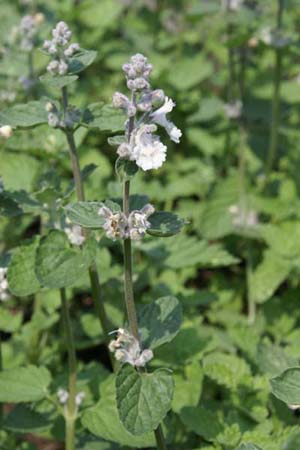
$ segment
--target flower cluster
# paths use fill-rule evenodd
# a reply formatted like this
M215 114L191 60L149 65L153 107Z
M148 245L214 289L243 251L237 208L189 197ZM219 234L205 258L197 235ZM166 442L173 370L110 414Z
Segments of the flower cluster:
M179 143L182 132L167 118L167 114L171 112L175 105L172 99L166 97L163 91L159 89L155 90L151 90L149 78L152 70L152 65L148 63L147 58L140 54L132 56L129 63L123 65L123 69L126 75L128 89L131 91L131 99L119 92L116 92L113 97L113 106L124 110L127 115L127 120L126 125L128 142L120 145L117 152L120 157L135 161L137 165L145 171L161 167L166 158L167 147L161 142L159 136L154 134L157 130L157 125L163 127L174 142Z
M147 203L141 210L133 210L127 218L123 212L113 212L110 208L103 206L99 209L98 214L104 218L105 220L103 227L108 238L113 240L120 239L125 239L129 238L133 240L141 240L145 235L146 231L151 225L148 220L149 216L153 214L155 210L153 206Z
M64 113L64 118L62 111L59 110L54 103L48 102L46 105L46 110L48 113L48 123L50 127L57 128L73 128L73 126L81 120L81 111L77 108L69 104Z
M66 224L64 228L64 230L71 244L78 246L81 246L85 240L81 227L77 225L72 225L70 220L66 218Z
M74 43L70 44L70 41L72 33L65 22L61 21L56 26L52 31L53 40L46 40L43 45L43 49L52 59L47 67L47 71L53 75L64 75L68 72L69 62L69 58L73 56L77 52L81 49L78 43Z
M21 49L27 52L31 52L35 45L35 41L38 30L39 25L44 22L44 16L42 13L38 13L34 15L25 15L21 20L19 27L19 34L21 38Z
M242 208L237 205L232 205L229 207L229 211L232 216L232 224L237 227L242 227L253 228L257 226L258 224L258 220L257 213L253 210L247 210L244 208Z
M0 301L5 301L9 298L8 283L6 276L7 272L7 268L0 267Z
M11 127L12 126L6 125L0 127L0 137L6 138L6 139L12 136L12 133L13 131Z
M124 363L128 363L135 367L143 367L153 358L153 354L152 350L148 349L141 350L140 345L137 339L126 330L120 327L117 331L117 339L111 341L109 345L109 350L115 354L115 358L119 361Z
M241 117L242 113L243 105L241 101L240 100L237 100L233 101L224 105L224 109L226 117L229 119L238 119Z
M59 390L58 388L57 394L59 401L63 405L67 403L69 396L69 392L61 388ZM76 395L75 400L76 405L78 408L81 404L85 396L85 394L84 392L80 392Z
M230 11L236 11L242 6L243 2L243 0L221 0L222 5L222 9Z

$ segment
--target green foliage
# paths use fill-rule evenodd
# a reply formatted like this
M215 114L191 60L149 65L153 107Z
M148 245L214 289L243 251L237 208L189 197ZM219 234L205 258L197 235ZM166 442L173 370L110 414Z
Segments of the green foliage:
M152 348L152 349L171 341L178 334L182 320L182 312L180 303L175 297L170 296L164 297L158 299L152 303L143 307L140 312L139 317L139 327L142 341L145 348Z
M103 217L98 214L99 210L103 204L102 202L78 202L71 204L67 205L65 209L67 216L73 224L79 225L88 228L101 228L105 221Z
M170 409L173 395L174 385L171 373L165 369L160 369L150 374L146 373L138 373L131 365L123 365L119 371L116 378L116 390L117 406L120 419L126 429L131 433L135 435L141 435L156 429Z
M40 400L44 398L48 395L48 388L51 381L51 376L48 370L44 367L37 367L32 365L25 367L19 367L12 369L5 370L0 373L0 401L3 402L17 403L22 402L31 402Z
M298 405L300 402L300 367L293 367L287 369L279 375L271 379L271 386L273 394L278 398L288 404L293 405Z
M19 104L4 110L0 112L0 125L9 125L13 127L27 128L42 124L47 123L48 119L47 120L48 114L46 110L46 105L49 100L47 99L40 99L42 100L29 102L26 104Z
M92 238L85 243L82 249L71 248L69 241L65 233L57 230L51 230L48 235L42 238L36 252L35 269L38 278L41 284L49 288L61 288L73 285L85 275L85 273L92 262L95 254L95 244Z
M185 221L172 213L166 212L156 212L149 217L149 221L151 225L147 232L149 234L153 236L160 237L167 237L172 236L180 232L181 229L185 223Z

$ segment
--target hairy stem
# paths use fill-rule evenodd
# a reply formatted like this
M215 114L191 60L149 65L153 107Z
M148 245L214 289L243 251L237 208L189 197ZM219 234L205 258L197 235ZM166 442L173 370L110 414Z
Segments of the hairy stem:
M267 178L268 178L275 162L278 149L279 135L280 113L280 92L281 88L282 68L282 58L283 54L281 48L275 48L275 64L273 86L272 109L271 127L270 134L270 141L266 165L266 174ZM283 14L284 4L283 0L278 0L277 23L277 30L280 30L282 26L282 20Z
M131 334L139 341L138 322L134 299L133 281L132 276L133 272L132 265L132 256L131 239L129 238L124 239L124 286L125 302L129 326ZM123 184L123 212L127 218L130 212L130 207L129 203L130 197L130 180L125 180ZM163 432L160 424L154 433L158 450L166 450ZM128 135L128 141L130 142L131 134L134 128L134 117L131 117L129 122ZM132 98L132 102L135 103L135 97L133 93Z
M65 289L60 289L61 302L62 310L62 318L64 327L64 331L68 355L69 376L68 387L68 391L69 395L68 399L67 408L65 413L66 427L66 450L75 450L75 426L77 410L76 405L76 365L77 367L74 340L71 324L69 309L66 297L66 293Z
M91 285L92 295L94 299L95 307L106 341L108 339L109 327L107 316L105 311L97 268L94 263L89 269L89 276ZM79 161L77 149L74 137L74 132L72 129L65 132L68 144L76 193L78 201L84 201L85 199L84 188L82 180ZM68 94L67 89L65 86L62 90L62 103L65 112L68 105ZM85 229L82 231L87 238L89 234L89 230Z

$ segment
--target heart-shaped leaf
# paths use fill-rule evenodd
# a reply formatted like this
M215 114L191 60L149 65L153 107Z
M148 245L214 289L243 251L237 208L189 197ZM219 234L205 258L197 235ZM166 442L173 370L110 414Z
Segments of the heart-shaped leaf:
M300 367L293 367L286 370L278 376L273 378L270 380L272 392L275 396L284 402L290 405L300 405Z
M66 214L67 216L73 224L79 225L85 228L90 228L97 229L102 228L105 221L103 217L98 214L99 210L104 204L113 211L118 213L121 209L119 205L112 201L108 200L104 202L79 202L68 204L65 208Z
M177 334L180 328L182 320L182 309L178 299L172 296L167 296L158 299L152 303L143 307L140 312L139 317L139 326L141 334L141 339L145 348L155 348L172 340Z
M0 125L9 125L13 127L17 127L24 128L30 127L42 124L48 122L48 113L46 110L46 103L50 100L43 98L41 100L28 102L27 104L18 104L4 110L0 113Z
M125 429L119 418L115 398L116 394L115 387L115 376L111 375L108 379L101 383L100 387L101 395L100 401L94 406L84 411L82 419L82 425L95 435L108 441L116 442L122 446L127 446L137 448L154 447L154 437L153 433L149 433L138 436L134 436Z
M6 402L13 403L37 401L45 398L48 392L48 387L51 381L51 376L49 372L46 368L31 365L26 367L18 367L0 372L0 402Z
M72 248L64 232L56 230L52 230L48 235L41 239L36 255L36 273L39 280L43 286L56 289L73 285L84 276L87 269L92 262L94 255L94 243L91 239L86 242L82 250L78 248Z
M162 421L171 407L171 403L173 395L174 385L173 379L171 373L165 369L160 369L150 374L137 372L132 366L127 364L122 366L116 378L117 407L119 412L119 416L125 428L131 433L135 435L140 435L155 430Z
M36 251L39 244L39 238L35 238L32 242L20 246L15 252L12 257L8 268L7 277L10 291L15 295L21 297L30 295L37 292L42 288L35 272L35 267Z
M147 230L147 233L153 236L162 237L167 237L172 236L180 232L182 228L186 223L185 221L174 214L169 212L156 212L150 216L148 220L152 226Z

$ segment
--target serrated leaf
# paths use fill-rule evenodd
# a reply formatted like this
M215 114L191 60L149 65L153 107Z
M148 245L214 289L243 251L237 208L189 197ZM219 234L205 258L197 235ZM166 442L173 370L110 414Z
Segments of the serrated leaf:
M261 234L272 250L278 255L284 258L291 259L300 258L300 226L299 222L286 222L279 225L264 225L261 230Z
M171 407L171 403L173 395L174 383L170 372L163 369L158 370L150 374L144 373L139 373L130 365L126 364L121 367L116 378L116 388L117 406L120 419L126 429L131 433L135 435L140 435L155 430L162 421Z
M294 358L288 356L284 351L284 349L276 345L269 344L263 343L259 343L257 350L257 360L260 370L272 376L278 375L288 368L292 366L296 366L297 362Z
M15 407L5 418L3 424L4 429L11 431L15 433L37 433L42 431L52 426L52 420L47 419L45 416L37 412L25 405L21 404Z
M94 406L88 409L83 412L82 421L83 426L95 435L106 440L118 443L123 446L127 446L139 448L151 447L155 447L153 433L139 436L134 436L125 429L119 418L115 398L116 394L115 389L115 378L113 375L105 382L100 385L101 397L100 401Z
M39 78L41 82L42 83L52 88L62 89L63 87L67 86L72 83L78 79L78 75L52 76L54 75L46 74L48 75L44 75Z
M116 160L115 169L118 177L120 181L121 182L132 179L134 176L138 171L138 167L134 161L131 161L125 158L120 158L120 157Z
M84 111L82 123L90 128L97 128L102 131L117 132L123 130L126 119L124 112L113 107L109 105L106 105L102 102L89 105L87 109Z
M234 389L239 385L247 384L249 380L250 373L250 369L246 362L243 359L231 354L227 354L219 352L215 352L208 355L203 359L203 363L204 373L210 378L217 382L218 384Z
M203 240L199 242L199 239L182 234L168 240L167 246L155 243L148 246L145 243L143 249L156 260L168 267L175 269L194 266L206 267L218 267L227 266L232 264L236 264L240 261L230 254L219 244L211 244Z
M180 232L182 228L186 223L186 221L180 218L176 215L170 212L154 212L148 219L149 223L152 225L147 229L147 233L153 236L160 237L169 237L174 235Z
M198 361L195 361L190 364L185 366L183 374L176 374L174 377L175 385L174 396L172 404L172 410L179 414L181 410L185 407L195 407L198 405L202 390L203 379L204 377L203 370Z
M0 114L0 125L9 125L13 127L27 128L46 123L48 122L48 113L46 110L46 103L49 101L46 99L40 99L42 100L29 102L26 104L18 104L4 110Z
M31 365L26 367L18 367L0 372L0 402L18 403L21 402L31 402L40 400L46 397L48 391L48 387L51 381L51 376L49 372L46 368Z
M42 285L49 288L59 288L72 286L78 282L85 274L89 266L92 262L94 255L93 246L94 244L92 240L87 240L82 249L71 247L68 238L64 232L56 230L51 230L48 235L42 238L36 252L36 264L35 268L37 277Z
M253 298L256 303L263 303L269 299L288 276L292 268L290 262L277 255L275 252L269 249L264 252L263 260L256 268L250 278L250 287Z
M197 434L209 441L214 441L218 434L222 432L223 428L216 414L199 406L197 407L189 407L183 408L180 414L180 418L185 425L189 431L192 431Z
M12 257L8 268L7 277L10 291L15 295L21 297L30 295L37 292L42 288L35 272L35 266L36 250L39 244L39 238L37 237L30 243L20 246L15 252Z
M80 49L81 50L72 57L69 60L68 69L68 73L71 74L75 74L79 73L92 64L95 59L97 55L97 51Z
M144 347L153 349L170 341L176 336L180 328L182 320L182 309L180 304L176 297L170 296L162 297L150 304L144 306L139 313L139 327L141 335L141 339Z
M72 223L76 225L79 225L86 228L92 228L97 229L102 227L105 221L103 217L98 214L99 209L103 206L103 202L78 202L69 204L65 207L65 211L67 216Z
M272 393L279 399L286 403L290 405L300 404L300 367L293 367L286 370L278 376L271 379L270 381Z

